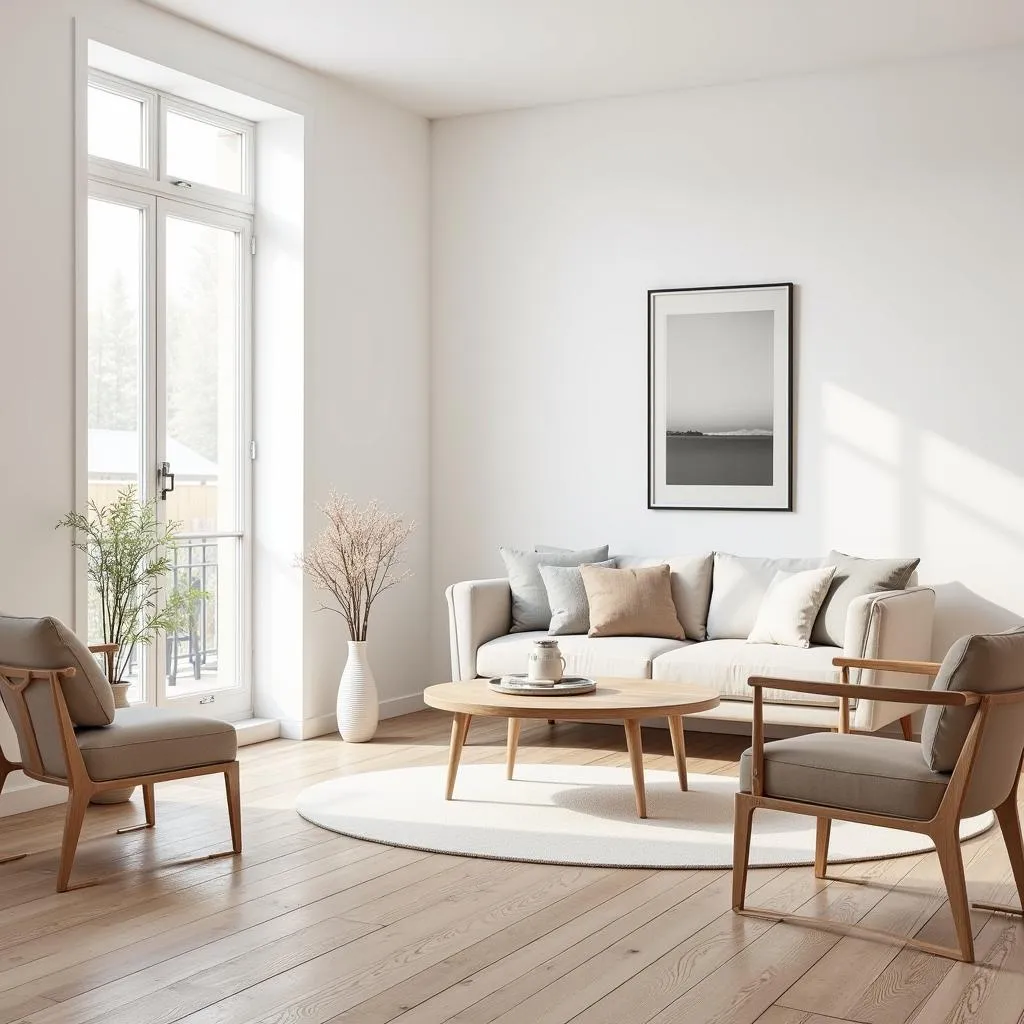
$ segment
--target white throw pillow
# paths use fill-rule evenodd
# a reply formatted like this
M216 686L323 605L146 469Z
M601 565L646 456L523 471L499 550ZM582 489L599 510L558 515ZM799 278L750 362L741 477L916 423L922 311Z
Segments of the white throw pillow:
M820 607L827 593L836 570L834 566L795 572L777 571L761 602L754 626L746 640L750 643L765 643L806 648L810 646L810 636Z

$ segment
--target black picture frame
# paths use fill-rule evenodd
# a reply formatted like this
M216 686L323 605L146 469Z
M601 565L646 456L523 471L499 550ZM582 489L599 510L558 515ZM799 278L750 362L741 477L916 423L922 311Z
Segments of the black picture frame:
M794 282L776 282L762 284L724 285L652 289L647 292L648 358L647 505L649 510L738 511L794 511ZM668 317L693 312L743 312L772 310L771 449L772 481L770 486L725 483L688 485L669 483L667 474L669 435L666 425L666 384L658 375L667 376L666 357L668 342ZM722 436L740 437L744 430L725 431ZM665 448L665 454L659 458L658 446ZM721 382L709 380L709 386Z

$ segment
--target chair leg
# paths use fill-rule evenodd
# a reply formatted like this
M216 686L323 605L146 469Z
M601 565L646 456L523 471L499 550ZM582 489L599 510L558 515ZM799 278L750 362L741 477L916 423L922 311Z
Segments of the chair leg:
M899 722L902 732L904 740L909 741L913 741L913 734L912 715L907 715L900 718Z
M57 892L67 892L79 839L91 793L77 791L73 786L69 791L58 871Z
M822 879L826 877L829 845L832 820L826 817L817 817L814 872L816 878Z
M240 854L242 850L242 830L239 777L239 766L236 760L225 772L225 778L230 827L232 842L232 849L235 854Z
M995 810L1009 858L1015 883L1022 908L1024 908L1024 847L1016 797L1016 785L1008 799Z
M737 912L744 908L752 819L754 807L748 796L742 793L735 796L734 815L734 840L732 894L732 909Z
M149 827L155 827L155 784L151 783L143 785L143 792L145 813L146 825Z
M963 862L958 831L958 822L954 821L951 826L946 827L932 836L938 856L947 892L950 908L953 918L961 960L968 963L974 963L973 935Z
M20 765L9 761L0 748L0 793L2 793L5 784L8 777L20 768ZM0 856L0 865L23 859L28 855L24 853L20 853L6 856Z

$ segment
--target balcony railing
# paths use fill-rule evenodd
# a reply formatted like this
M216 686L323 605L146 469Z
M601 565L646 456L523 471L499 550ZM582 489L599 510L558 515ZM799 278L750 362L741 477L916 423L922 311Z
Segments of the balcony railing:
M179 633L166 636L167 665L166 669L168 686L176 685L179 674L187 671L193 679L199 680L204 672L216 672L218 633L217 627L218 543L216 538L190 537L178 541L172 553L173 568L170 582L174 589L180 591L195 590L203 594L191 604L188 626Z

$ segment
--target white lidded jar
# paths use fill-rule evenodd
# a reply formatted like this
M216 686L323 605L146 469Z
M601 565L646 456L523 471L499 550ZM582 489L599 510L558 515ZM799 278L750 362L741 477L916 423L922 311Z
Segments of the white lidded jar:
M566 665L565 659L560 652L557 640L551 639L535 640L528 659L527 676L530 681L544 680L557 681L561 679Z

